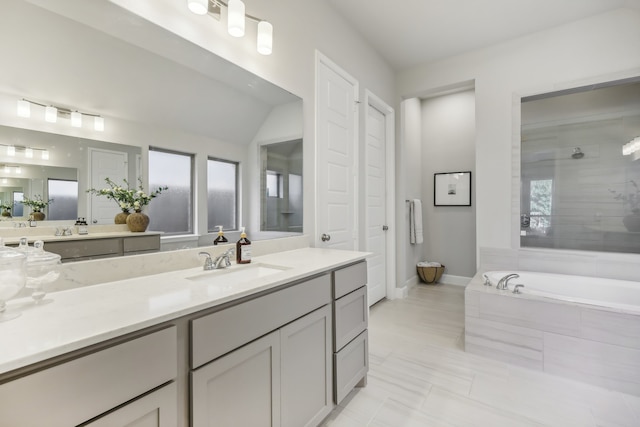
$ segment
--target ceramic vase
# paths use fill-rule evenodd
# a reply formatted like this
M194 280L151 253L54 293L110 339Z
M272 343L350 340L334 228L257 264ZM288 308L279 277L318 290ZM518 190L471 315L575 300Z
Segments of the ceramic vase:
M115 216L114 221L115 224L127 224L127 217L131 214L127 211L122 211Z
M142 212L138 211L132 213L127 217L126 222L131 232L144 232L147 228L150 220L148 216Z
M45 219L45 215L43 212L39 211L33 211L31 214L32 219L35 221L42 221Z

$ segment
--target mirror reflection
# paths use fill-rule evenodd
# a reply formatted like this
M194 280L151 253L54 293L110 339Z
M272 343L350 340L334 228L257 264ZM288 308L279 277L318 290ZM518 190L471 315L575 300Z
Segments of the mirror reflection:
M632 151L633 142L640 134L640 81L614 82L592 87L531 97L522 99L520 229L522 247L536 247L616 252L640 253L640 151Z
M261 231L302 232L302 205L303 201L302 184L302 140L295 140L266 145L262 146L260 155L261 163Z
M0 80L0 100L5 112L16 112L16 101L23 98L105 116L105 132L71 128L69 117L59 117L58 123L46 124L35 112L30 119L0 115L1 132L16 133L21 127L46 136L38 139L37 144L50 153L50 165L75 169L78 183L77 217L86 217L90 224L112 224L118 207L111 200L86 195L86 189L103 187L105 176L117 182L126 177L133 184L141 176L146 187L154 187L152 169L157 165L149 155L152 150L188 155L192 160L192 193L181 206L171 206L170 191L150 204L151 229L177 234L197 234L198 244L210 243L216 224L230 231L249 224L251 238L260 239L259 226L263 200L259 194L260 172L257 160L260 144L302 140L302 100L281 88L108 2L92 3L92 13L85 15L82 8L67 8L56 2L1 2L0 7L0 25L13 37L0 40L0 53L3 58L3 76ZM216 159L237 165L235 199L232 205L227 204L228 188L216 189L217 181L208 189L207 159ZM162 230L172 212L188 215L177 228ZM302 233L302 206L284 229ZM99 170L96 165L118 164L120 168ZM42 195L46 196L49 186L43 180ZM7 160L0 146L0 164ZM225 192L224 200L215 198ZM93 150L103 153L92 156ZM277 232L267 234L277 238Z

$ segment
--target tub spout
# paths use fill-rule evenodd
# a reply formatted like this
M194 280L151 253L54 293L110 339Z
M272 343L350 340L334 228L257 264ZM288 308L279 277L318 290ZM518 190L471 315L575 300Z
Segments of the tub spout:
M509 280L520 277L519 276L519 275L515 273L511 273L506 275L499 280L496 286L496 289L501 290L508 290L508 284Z

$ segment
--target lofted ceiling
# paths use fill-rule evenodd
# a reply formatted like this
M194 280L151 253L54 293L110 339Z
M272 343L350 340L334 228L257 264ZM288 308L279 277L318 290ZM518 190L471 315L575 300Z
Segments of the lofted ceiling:
M393 0L327 0L350 24L358 30L395 70L401 70L415 65L434 61L505 41L622 7L640 8L640 0Z

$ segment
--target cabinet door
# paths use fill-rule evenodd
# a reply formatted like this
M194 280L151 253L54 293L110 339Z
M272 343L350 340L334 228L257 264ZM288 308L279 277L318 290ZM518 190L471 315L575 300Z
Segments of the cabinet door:
M333 406L331 397L332 393L332 335L331 306L327 305L285 326L280 330L281 352L281 426L288 427L317 426L331 411Z
M280 425L280 348L279 331L275 331L201 367L191 373L192 389L192 427L209 427L213 426L228 427L271 427Z
M177 424L177 385L173 382L122 407L92 422L83 425L82 427L175 427Z

